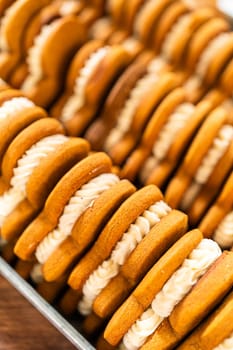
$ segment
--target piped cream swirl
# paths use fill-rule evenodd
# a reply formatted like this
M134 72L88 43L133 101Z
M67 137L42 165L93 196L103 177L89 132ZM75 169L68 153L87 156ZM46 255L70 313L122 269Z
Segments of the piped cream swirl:
M226 215L226 216L221 222L217 228L214 233L213 238L222 248L223 249L228 249L232 247L233 245L233 211L230 212L230 213Z
M113 146L119 142L124 135L130 128L134 115L140 103L146 96L155 86L159 79L159 75L163 70L166 66L163 60L159 58L156 58L150 62L147 69L147 73L141 78L137 82L133 89L131 90L130 94L118 116L116 125L110 132L106 139L104 146L105 151L109 151Z
M203 239L200 243L190 254L184 261L180 268L170 277L161 290L155 297L150 306L132 326L125 335L119 348L122 350L137 350L145 343L147 339L158 327L165 317L169 317L169 316L177 304L185 297L200 278L221 254L221 250L218 245L214 241L207 239Z
M22 85L21 89L26 92L30 91L43 77L44 74L42 64L42 56L45 45L48 39L57 29L59 25L60 21L58 19L49 24L43 26L41 31L38 36L35 37L33 45L28 52L27 61L29 73Z
M67 141L67 137L63 135L54 135L43 138L26 151L22 157L18 160L17 165L13 170L13 176L10 182L10 189L3 194L0 198L0 227L2 226L5 219L26 196L26 186L29 179L34 170L40 163L42 159L46 157L51 153L55 151L57 147L61 145Z
M233 333L231 333L229 337L225 339L222 343L215 347L213 350L232 350L233 348Z
M35 106L33 102L28 99L24 97L15 97L11 99L6 101L1 105L0 110L0 120L10 118L8 117L14 116L15 113L23 111L34 106Z
M83 287L83 297L77 306L81 314L86 315L90 314L92 305L95 299L110 281L115 276L118 274L120 268L124 263L130 254L147 234L148 234L152 227L156 225L161 219L169 213L171 208L162 200L152 205L139 216L134 223L130 225L128 231L124 233L120 241L118 242L113 250L109 259L104 261L88 278Z
M151 172L166 156L179 131L183 129L188 122L194 112L195 108L192 104L188 103L183 103L175 109L174 113L172 113L165 124L162 128L153 146L152 151L152 155L146 160L140 173L140 178L142 182L145 182L147 178Z
M106 45L105 47L98 48L98 50L91 54L80 71L78 77L76 78L73 95L67 101L61 112L61 120L66 121L70 120L79 109L84 106L85 100L85 89L90 78L97 68L100 63L106 55L109 49Z
M195 199L202 187L208 180L212 173L215 167L224 155L233 139L233 127L230 125L224 125L220 130L217 136L214 140L212 146L207 153L203 159L193 179L192 183L184 195L182 200L181 205L182 210L187 210Z
M71 233L73 226L80 216L84 213L87 208L92 206L95 200L105 191L114 185L119 182L119 178L115 175L110 173L106 173L95 177L84 185L78 190L75 193L70 199L68 203L64 208L63 212L59 220L57 227L44 238L38 246L35 254L37 259L40 264L44 264L50 256L56 249Z

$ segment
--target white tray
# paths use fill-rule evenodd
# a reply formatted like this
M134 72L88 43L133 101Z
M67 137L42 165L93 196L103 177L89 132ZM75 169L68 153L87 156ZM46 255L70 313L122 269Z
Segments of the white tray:
M57 328L59 332L63 334L77 349L82 350L93 350L95 349L67 320L48 303L34 290L32 286L20 277L0 256L0 274L14 287L18 290L20 294L24 296L47 320Z

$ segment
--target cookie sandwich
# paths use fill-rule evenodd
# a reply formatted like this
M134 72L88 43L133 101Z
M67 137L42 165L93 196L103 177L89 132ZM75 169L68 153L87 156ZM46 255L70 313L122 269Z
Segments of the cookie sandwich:
M2 164L1 189L1 216L1 235L5 240L10 241L17 239L24 229L36 215L43 206L48 195L57 182L77 161L86 156L89 150L89 145L85 140L77 139L71 139L64 135L64 131L60 123L50 118L44 118L33 123L16 136L8 148L3 158Z
M233 346L233 330L232 326L233 324L232 320L233 308L233 295L232 290L229 294L209 317L201 323L201 324L181 345L176 348L179 350L190 350L195 349L200 350L205 349L218 350L231 349Z
M51 110L52 116L59 118L65 126L69 134L74 135L81 135L92 121L101 105L103 100L114 82L130 62L131 58L127 50L120 45L109 46L97 40L91 40L82 47L75 56L70 67L67 77L66 86L66 90ZM95 88L98 84L98 89Z
M180 166L174 176L169 183L165 193L165 197L168 203L173 207L178 207L188 213L191 225L196 224L202 217L221 188L232 169L233 158L233 126L228 120L228 114L221 106L212 111L199 130L188 150Z
M1 20L0 41L1 54L0 55L0 74L1 78L7 80L10 74L14 69L17 65L21 59L22 55L22 42L24 37L24 33L33 16L45 6L49 4L52 0L43 0L39 2L31 0L21 0L19 1L14 1L5 11Z
M233 275L232 271L233 255L229 252L221 253L219 246L212 240L204 239L199 230L192 230L185 235L171 247L151 269L125 302L118 309L108 324L104 332L104 338L112 345L120 349L171 349L208 314L210 310L218 303L231 288ZM227 279L222 280L222 272Z

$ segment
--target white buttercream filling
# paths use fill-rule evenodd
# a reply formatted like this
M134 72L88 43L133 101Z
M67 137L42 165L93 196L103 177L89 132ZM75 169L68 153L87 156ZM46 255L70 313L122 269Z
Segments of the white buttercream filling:
M42 282L43 280L42 266L39 264L34 264L34 265L30 273L30 276L33 282L35 282L37 284Z
M214 241L207 239L203 239L200 243L190 254L184 261L180 268L170 277L161 290L155 297L150 306L132 326L124 336L121 344L119 348L122 350L137 350L144 344L149 336L153 334L163 320L170 315L177 304L185 297L200 278L221 254L221 250L218 245Z
M60 23L59 19L43 26L40 33L35 37L33 45L28 51L28 55L26 61L27 61L29 74L23 83L21 89L26 92L30 91L43 77L42 56L45 45L48 39L57 29Z
M74 115L85 103L85 90L89 80L97 68L100 63L106 55L110 47L106 47L102 47L90 55L90 56L85 63L83 67L80 71L78 76L76 79L73 93L68 100L64 106L61 112L61 120L66 121L71 120Z
M233 127L230 125L224 125L220 130L217 136L214 140L212 146L207 153L203 159L193 179L192 183L189 187L184 196L182 200L181 205L182 210L187 210L195 199L202 187L208 180L217 164L224 155L233 139Z
M106 139L104 146L105 151L109 152L111 148L120 141L124 134L129 130L135 113L140 103L146 96L155 86L159 79L160 72L164 69L165 65L164 61L160 58L156 58L150 62L147 69L147 73L140 79L136 83L124 105L118 116L116 125L110 132Z
M151 172L166 156L179 131L183 129L193 114L195 109L193 105L189 103L183 103L175 109L175 110L170 116L165 124L162 128L153 146L152 150L152 154L146 161L140 173L140 178L142 182L145 182L147 178Z
M169 61L172 59L172 56L177 43L182 37L184 32L186 32L189 26L191 21L191 17L190 13L188 14L182 15L174 25L167 35L162 46L161 51L163 57Z
M26 186L29 179L34 170L40 163L42 159L46 157L51 153L55 151L57 146L59 146L67 141L67 137L63 135L54 135L43 138L26 151L22 157L18 161L16 166L13 170L13 176L10 182L10 189L3 194L0 198L0 227L2 226L5 219L15 208L26 196Z
M226 215L226 216L221 222L217 228L214 233L213 238L222 248L223 249L227 249L232 247L233 245L233 211L230 212L230 213Z
M233 348L233 333L231 333L231 335L227 338L220 344L213 349L214 350L232 350Z
M26 0L17 0L19 1L15 1L9 8L7 8L2 19L1 20L0 39L0 50L3 51L10 51L9 44L8 46L7 34L6 30L9 23L15 20L15 16L16 16L18 11L22 5L25 1Z
M68 0L67 2L67 0L62 3L62 4L59 9L59 14L64 17L71 14L74 14L77 8L77 4L80 2L76 0Z
M9 100L4 102L0 107L0 120L9 118L10 116L14 116L15 113L23 111L34 106L35 106L33 102L28 99L24 97L13 97L13 98Z
M80 216L84 213L87 208L92 206L95 200L105 191L114 185L119 182L119 178L115 175L110 173L105 173L107 174L102 174L94 178L85 184L78 190L75 193L70 199L68 203L64 208L63 212L59 219L57 227L44 238L38 246L35 254L37 259L40 264L44 264L50 256L59 246L71 233L73 227Z
M121 266L123 265L130 254L155 225L165 216L169 213L171 208L162 200L152 205L139 216L134 223L130 225L128 231L124 233L120 241L116 245L111 254L110 258L104 261L88 278L83 287L83 296L78 305L78 309L82 315L86 315L90 314L93 302L95 299L110 281L113 277L117 275Z
M211 62L221 51L231 39L232 37L230 33L221 33L216 37L212 40L210 42L201 55L197 64L196 69L196 73L199 77L203 79L204 78L209 66Z

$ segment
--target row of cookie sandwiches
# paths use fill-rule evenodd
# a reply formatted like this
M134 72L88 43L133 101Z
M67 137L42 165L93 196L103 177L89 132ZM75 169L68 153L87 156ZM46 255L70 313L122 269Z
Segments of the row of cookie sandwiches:
M104 45L104 41L110 43L122 43L134 57L141 50L143 45L141 45L126 33L121 35L118 32L118 28L112 30L101 24L106 22L104 18L94 21L99 15L95 9L85 6L79 2L74 2L69 3L60 1L50 2L35 10L35 4L29 0L22 0L14 3L5 14L2 21L2 35L3 47L9 47L6 51L11 53L16 51L19 53L19 48L26 46L17 62L17 66L11 74L11 78L6 76L7 70L11 67L3 50L3 60L2 70L0 70L1 76L6 78L14 87L21 87L28 92L29 96L39 104L45 106L49 105L54 99L58 93L64 79L64 71L72 55L89 37L98 37L102 39L102 45ZM201 18L203 22L210 18L221 22L216 32L215 25L212 33L211 29L204 37L202 45L196 49L196 45L194 45L194 52L189 55L197 62L203 51L203 59L200 58L200 69L205 71L204 75L211 75L213 81L215 81L226 62L230 60L230 48L226 49L227 51L217 63L215 62L216 54L216 50L206 48L211 38L220 35L222 32L229 31L229 25L224 19L219 17L214 9L198 9L197 12L190 10L187 5L183 4L186 7L187 15L193 17L191 22ZM25 12L24 6L28 6L27 16L19 31L20 40L16 40L14 33L14 24L16 20L21 21L20 13ZM91 60L81 64L85 66L85 63L89 63L90 67L84 67L82 72L86 79L91 78L86 76L88 69L97 70L96 63L93 56ZM174 35L176 40L170 40L175 48L180 41L180 36ZM63 40L71 32L73 36L69 35L69 40L61 47L57 44ZM12 36L18 49L9 48L12 40ZM159 14L164 5L162 1L155 12ZM119 58L115 58L110 65L114 66ZM97 61L103 58L100 53L96 56ZM56 56L51 59L51 52L56 52ZM188 47L193 45L184 46L184 51L189 51ZM32 20L32 11L37 11ZM152 22L158 23L155 17ZM85 79L80 79L83 85ZM205 51L212 51L209 55ZM192 61L191 66L196 66ZM182 69L184 65L181 59ZM171 62L164 57L165 61ZM200 42L198 38L194 41ZM69 22L66 25L62 22ZM103 32L108 34L103 36ZM105 55L102 49L102 55ZM90 31L87 27L91 27ZM230 42L227 46L231 46ZM205 59L206 55L209 59ZM22 46L22 41L25 42ZM168 30L163 33L166 34Z
M203 126L188 153L177 174L172 180L168 187L165 198L171 207L176 207L180 204L188 202L187 207L183 208L187 210L188 204L193 206L193 210L189 211L191 225L201 219L213 200L220 192L226 182L226 189L231 188L232 156L232 129L231 125L226 124L227 116L223 109L217 109L206 121ZM24 133L32 135L37 132L37 126L30 126L27 132L25 130L18 142L14 141L16 145L9 147L16 135L29 124L46 115L44 111L22 96L20 92L6 87L1 93L2 107L1 106L2 124L2 131L5 136L2 141L1 154L4 159L3 165L6 163L7 172L3 171L2 192L9 188L11 181L14 188L19 188L17 181L12 179L14 165L16 164L26 151L35 141L32 136L32 144L25 144L24 137ZM17 228L15 228L13 222L19 220L16 214L11 216L10 223L4 224L4 218L9 214L13 196L16 207L21 198L19 194L12 196L9 193L4 197L8 204L3 204L2 225L2 233L8 241L11 239L11 234L17 234ZM225 216L231 213L231 201L225 199ZM210 139L208 147L203 148L203 140L206 140L206 134L209 134ZM61 129L61 125L53 119L48 124ZM208 236L211 237L218 225L212 230L208 230ZM197 180L204 174L203 177L206 181L206 187L205 182ZM36 124L46 125L44 121L41 121ZM29 209L27 209L27 214L29 218L31 214ZM41 132L37 137L42 137L44 132ZM19 145L24 144L21 152ZM11 147L13 148L14 159L11 154L12 154ZM231 190L227 190L229 198ZM194 178L195 173L200 174ZM224 214L219 218L224 219ZM201 169L197 173L198 166ZM31 171L34 171L32 162L32 167ZM199 160L194 160L196 156ZM195 191L190 189L195 187ZM223 188L223 193L227 192ZM22 177L23 169L20 176ZM43 129L42 125L39 129ZM5 154L7 147L9 148ZM9 224L12 223L13 227Z
M17 240L19 226L17 220L21 220L21 224L28 225L16 244L15 251L22 259L31 259L35 254L38 260L43 265L43 273L47 280L63 278L65 274L96 238L96 234L100 233L93 247L83 258L77 266L70 277L70 281L75 280L75 290L79 289L78 284L85 282L98 265L105 261L112 252L119 238L123 237L129 226L132 231L128 236L129 242L122 243L123 248L114 253L116 261L110 259L105 265L109 266L111 274L110 279L115 277L119 280L119 267L128 263L128 254L134 260L138 253L139 261L145 255L144 270L136 273L145 273L154 262L155 252L160 256L186 231L187 223L187 218L183 213L170 209L164 201L160 192L153 184L138 191L128 180L121 180L111 172L111 162L108 156L102 153L97 153L89 156L80 161L64 175L49 194L42 211L34 220L29 223L28 212L34 216L37 199L44 200L40 195L45 194L58 171L54 159L58 152L50 145L45 145L45 152L52 151L53 159L42 164L37 163L43 152L42 148L38 149L38 137L41 142L44 136L43 132L50 132L51 125L56 126L56 134L62 129L58 122L52 119L43 118L26 127L12 141L4 155L2 163L2 179L3 185L2 207L6 207L6 200L11 199L9 203L17 206L7 211L5 218L5 227L2 231L3 238L10 238L5 234L14 231L15 236L9 239ZM82 156L77 156L82 158L88 151L87 142L83 141ZM2 96L10 93L11 89L2 90ZM102 285L102 292L109 289L108 281L106 286ZM88 309L90 313L90 304L94 301L91 294ZM142 277L136 275L135 286ZM59 160L60 167L64 170L64 164ZM153 237L159 240L152 245ZM156 227L157 233L150 233ZM16 114L12 121L19 119ZM26 197L24 191L25 184L27 189ZM198 231L194 231L193 235L198 236ZM33 214L29 204L33 204ZM28 149L33 143L36 147ZM84 274L83 281L78 279ZM9 220L10 215L16 221ZM131 275L133 271L127 265L129 270ZM108 303L111 298L104 298ZM8 224L12 230L7 231ZM124 294L127 288L123 285ZM111 264L115 269L111 272ZM134 251L135 243L138 249ZM81 268L82 274L77 273ZM119 282L115 286L119 289ZM13 164L19 165L13 168ZM16 201L19 194L19 202ZM86 268L82 269L83 263ZM127 292L131 291L132 285ZM16 181L17 176L20 182ZM136 255L132 255L132 250ZM48 175L49 181L46 181Z

